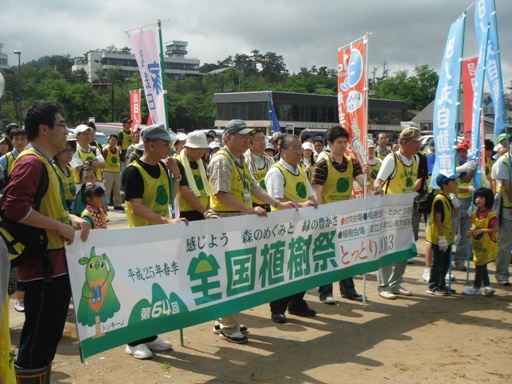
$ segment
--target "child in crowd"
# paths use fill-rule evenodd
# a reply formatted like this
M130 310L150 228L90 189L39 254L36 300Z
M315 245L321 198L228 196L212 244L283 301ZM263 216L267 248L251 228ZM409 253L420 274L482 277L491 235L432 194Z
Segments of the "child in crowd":
M77 215L81 215L81 214L85 208L82 198L82 187L88 183L95 184L97 181L94 169L89 167L83 167L80 171L80 181L81 183L77 193L71 206L71 212ZM105 196L104 205L106 209L108 201Z
M433 258L430 270L429 286L427 290L428 294L443 296L456 292L452 290L449 293L445 283L445 277L449 268L450 262L452 239L452 218L457 216L460 204L454 193L457 187L456 180L459 176L458 174L446 175L440 173L435 179L442 192L435 196L432 206L430 220L427 229L426 241L432 244L433 252Z
M83 185L81 189L82 195L82 201L85 207L80 217L89 222L92 229L106 229L108 218L103 209L105 198L105 190L101 186L89 183Z
M473 212L471 217L472 225L471 229L467 232L466 236L471 238L471 244L473 252L473 259L476 268L474 281L472 286L461 293L465 295L481 295L480 288L483 281L484 291L486 296L493 296L496 290L491 287L488 273L487 264L495 260L498 252L498 220L495 213L492 209L494 202L494 195L491 189L485 188L480 188L474 192L474 203L477 208Z
M74 151L76 150L76 141L68 140L66 147L63 151L57 152L54 157L53 165L58 174L61 179L64 190L66 202L68 209L70 209L76 194L76 186L74 182L74 178L73 171L70 165Z

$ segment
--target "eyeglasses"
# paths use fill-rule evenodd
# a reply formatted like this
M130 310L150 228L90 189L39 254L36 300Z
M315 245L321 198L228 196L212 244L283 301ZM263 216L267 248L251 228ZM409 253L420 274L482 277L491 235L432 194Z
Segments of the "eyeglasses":
M295 151L302 151L302 147L300 146L301 147L297 146L298 147L293 146L291 147L283 148L283 149Z
M64 128L67 128L67 124L65 123L54 123L53 126L60 126Z

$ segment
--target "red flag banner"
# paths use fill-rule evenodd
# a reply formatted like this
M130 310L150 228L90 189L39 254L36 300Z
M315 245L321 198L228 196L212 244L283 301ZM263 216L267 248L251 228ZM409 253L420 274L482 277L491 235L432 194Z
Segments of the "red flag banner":
M464 114L464 128L463 133L464 141L468 143L471 148L471 133L473 125L472 118L473 120L473 103L474 91L473 84L477 67L478 57L474 57L469 59L463 60L462 67L462 84L463 92Z
M358 159L362 165L367 163L366 151L367 149L367 121L366 66L366 36L361 42L353 43L347 49L338 49L338 108L340 125L347 129L350 137L347 151L349 156ZM358 187L354 182L354 189L353 193L355 197L363 197L363 189Z
M131 113L132 125L131 130L135 130L140 126L142 121L141 114L141 91L139 90L132 90L134 91L130 91L130 99Z

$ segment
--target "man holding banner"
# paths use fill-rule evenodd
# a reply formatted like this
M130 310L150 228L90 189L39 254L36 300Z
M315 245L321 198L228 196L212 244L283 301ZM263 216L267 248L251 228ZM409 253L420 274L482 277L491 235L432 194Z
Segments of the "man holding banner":
M123 178L125 193L127 218L129 227L135 227L159 224L188 223L187 218L170 218L168 206L175 196L171 196L169 175L167 169L173 173L174 191L178 190L181 177L175 160L167 156L172 144L172 136L165 128L163 124L156 124L141 130L141 137L144 143L144 153L142 157L136 160L127 167ZM151 350L158 351L165 351L173 348L170 343L154 335L128 344L125 351L138 359L149 359L153 357ZM160 161L165 158L165 165Z
M418 190L421 184L421 179L417 179L418 173L418 160L417 153L421 146L421 141L423 137L417 128L409 127L402 131L399 138L400 147L398 151L388 154L384 160L374 183L374 189L375 195L413 193ZM381 297L392 300L396 299L396 295L412 296L411 292L400 285L406 266L407 261L401 261L380 268L377 275L379 285L378 290Z
M319 204L325 204L337 201L348 200L352 198L352 188L354 180L362 187L364 187L364 173L358 160L349 156L344 156L348 146L349 134L343 127L336 126L329 129L326 134L327 142L330 149L329 153L315 165L315 169L313 175L313 186L315 193L315 198ZM357 292L355 288L353 278L351 277L339 281L340 289L342 297L352 300L362 300L362 295ZM318 291L321 301L326 304L336 304L333 295L333 287L331 283L323 286L319 287ZM369 165L364 165L365 172L369 171Z
M250 137L255 131L247 126L244 121L235 119L230 121L225 128L223 136L225 147L217 152L216 156L212 158L207 171L211 187L210 202L210 208L205 215L209 219L252 214L259 216L267 216L266 210L260 206L253 207L251 194L264 203L279 208L296 208L295 202L285 202L281 203L268 195L259 185L250 172L243 154L247 150ZM218 320L220 324L220 338L227 341L240 344L248 341L247 337L242 334L239 323L236 315L224 316Z
M300 164L302 157L302 148L300 138L295 135L286 134L282 136L281 151L282 158L271 167L265 178L268 193L280 203L278 208L273 206L271 211L276 211L285 207L284 202L295 202L300 207L317 206L313 190L310 184L307 176ZM270 303L272 321L279 323L286 323L287 321L285 314L287 307L290 314L305 317L315 317L316 311L309 308L304 298L305 291L297 293L274 301Z

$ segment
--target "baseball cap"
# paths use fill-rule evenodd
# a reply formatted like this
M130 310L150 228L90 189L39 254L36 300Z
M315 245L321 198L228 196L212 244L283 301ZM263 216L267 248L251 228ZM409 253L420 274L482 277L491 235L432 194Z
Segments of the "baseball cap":
M225 128L224 133L227 134L241 134L239 135L251 134L256 133L254 129L248 127L244 121L237 119L236 119L229 121Z
M122 124L131 123L132 123L133 120L130 118L125 118L122 120Z
M272 143L271 144L270 142L266 145L265 150L273 150L275 153L275 149Z
M466 150L466 152L470 148L468 143L466 142L459 142L457 145L457 150L462 149L462 150Z
M418 129L414 127L408 127L403 130L400 134L399 139L402 140L408 139L410 140L419 141L423 139L423 137Z
M499 135L497 139L497 143L502 143L500 142L506 139L506 135L507 134L503 133Z
M372 141L374 140L367 140L367 147L370 148L376 148L376 146L374 142Z
M146 142L158 139L164 140L170 142L176 141L176 135L174 132L166 130L164 124L156 124L145 127L141 132L141 137L145 143Z
M9 123L6 127L5 129L8 134L10 134L10 131L15 128L18 128L19 127L18 124L14 123Z
M195 131L188 134L187 140L185 144L185 147L194 148L209 148L208 142L207 141L206 136L203 132L199 131ZM179 139L179 134L178 137Z
M210 149L221 148L221 146L218 142L214 141L210 143L209 146Z
M446 175L440 172L436 179L436 182L439 187L446 183L450 180L454 180L457 179L460 175L461 174L456 174Z
M188 135L184 133L181 133L177 134L176 140L179 141L183 141L187 140Z
M304 142L302 145L302 149L304 150L308 149L312 151L314 151L314 147L312 143L308 142Z
M78 125L75 129L75 132L77 135L85 132L88 130L93 131L93 128L90 127L84 124L80 124L82 125Z

